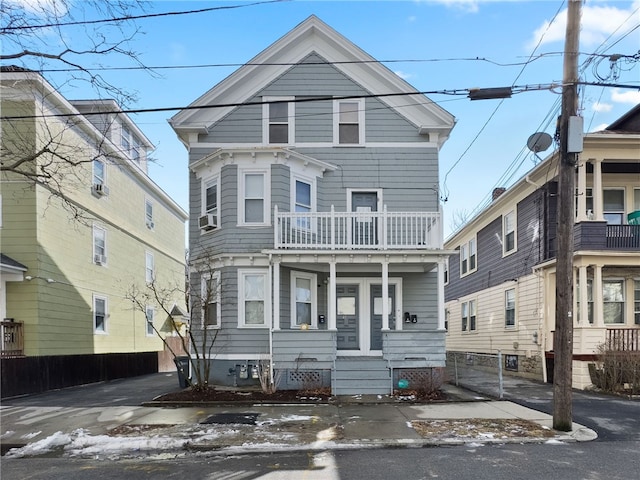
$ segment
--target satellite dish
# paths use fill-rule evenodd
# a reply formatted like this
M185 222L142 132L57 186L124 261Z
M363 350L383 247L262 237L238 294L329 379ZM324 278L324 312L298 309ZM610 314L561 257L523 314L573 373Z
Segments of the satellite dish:
M552 142L552 137L548 134L544 132L538 132L530 136L527 142L528 149L534 153L545 151L549 148Z

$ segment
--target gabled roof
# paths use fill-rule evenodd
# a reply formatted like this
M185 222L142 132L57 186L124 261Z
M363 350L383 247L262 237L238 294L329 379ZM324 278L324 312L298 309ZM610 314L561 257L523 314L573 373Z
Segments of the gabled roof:
M445 140L456 122L452 115L420 93L408 83L318 18L312 15L274 43L196 100L185 109L173 116L169 121L172 126L184 140L184 134L195 131L203 132L233 110L234 106L198 109L197 107L219 104L237 104L245 102L283 73L312 53L316 53L329 62L337 69L373 94L406 93L398 96L380 97L381 101L396 109L399 114L418 127L422 133L437 130Z
M19 262L4 254L0 253L0 270L3 271L7 270L8 271L20 271L24 272L27 271L27 267Z
M624 115L610 124L605 130L613 132L640 133L640 104L638 104Z

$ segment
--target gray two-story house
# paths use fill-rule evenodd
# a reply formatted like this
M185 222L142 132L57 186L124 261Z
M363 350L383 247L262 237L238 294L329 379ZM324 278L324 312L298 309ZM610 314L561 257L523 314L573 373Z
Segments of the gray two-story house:
M259 364L269 363L272 381L281 389L297 389L304 386L331 387L334 394L391 393L398 383L415 387L445 366L445 350L443 270L448 253L444 251L438 192L438 155L455 122L450 114L316 17L311 16L172 118L170 123L189 152L191 289L197 295L212 281L220 288L207 302L207 316L191 329L207 329L216 342L208 356L212 366L211 378L215 383L238 384L255 381Z

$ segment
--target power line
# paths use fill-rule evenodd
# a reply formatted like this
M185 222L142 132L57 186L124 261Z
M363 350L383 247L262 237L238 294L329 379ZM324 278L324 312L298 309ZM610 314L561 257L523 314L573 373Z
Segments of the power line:
M47 28L86 25L92 25L106 23L115 23L125 21L172 16L187 15L191 14L204 13L214 11L235 9L265 4L278 3L290 0L266 0L240 5L231 5L184 11L164 12L151 14L135 15L103 19L63 22L35 25L25 25L4 27L0 29L0 33L5 33L13 31L44 29Z

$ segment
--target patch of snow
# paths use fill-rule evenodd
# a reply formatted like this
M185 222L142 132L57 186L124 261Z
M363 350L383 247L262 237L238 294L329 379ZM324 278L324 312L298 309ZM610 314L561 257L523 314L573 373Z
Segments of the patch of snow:
M27 456L41 455L49 452L58 447L65 446L71 442L71 436L58 431L48 437L20 448L12 449L7 452L6 457L11 458L21 458Z
M26 439L30 439L34 438L42 433L41 431L36 431L38 432L33 432L22 435L21 438Z
M467 446L470 447L474 448L483 447L484 445L485 444L474 442L470 442L472 443L468 443Z
M13 436L14 433L15 435L15 431L13 431L9 430L2 434L0 434L0 439L5 438L7 438Z
M565 445L566 443L562 441L555 439L550 439L546 441L545 444L560 445Z
M481 438L484 438L491 439L495 438L495 434L493 433L480 433L477 435Z

